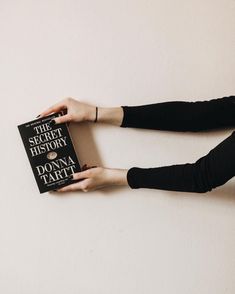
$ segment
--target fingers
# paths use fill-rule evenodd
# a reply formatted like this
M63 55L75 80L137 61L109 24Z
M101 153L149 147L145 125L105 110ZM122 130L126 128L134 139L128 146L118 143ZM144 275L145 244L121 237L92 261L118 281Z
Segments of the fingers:
M72 174L73 178L71 179L75 180L79 180L87 178L89 178L91 174L90 169L85 169L87 170L83 170L83 171Z
M88 169L98 167L96 166L87 166L87 164L84 164L81 169L83 170L87 170Z
M54 112L57 112L65 108L66 108L66 101L64 100L61 101L53 105L44 111L38 116L41 117L42 117L50 114Z
M91 167L88 167L87 169L80 172L75 173L70 176L72 176L72 180L82 180L80 181L66 186L56 190L58 192L66 192L70 191L81 190L85 192L89 191L88 190L88 185L89 177L91 177L91 170L90 172ZM87 165L85 163L85 165L83 167ZM92 166L95 167L97 166Z
M54 121L53 125L54 124L58 124L63 123L70 122L72 119L70 114L67 114L65 115L54 118L53 119L52 121Z
M87 192L88 191L87 188L87 179L84 180L73 184L71 184L69 185L61 188L56 191L59 192L67 192L71 191L82 190L83 192Z

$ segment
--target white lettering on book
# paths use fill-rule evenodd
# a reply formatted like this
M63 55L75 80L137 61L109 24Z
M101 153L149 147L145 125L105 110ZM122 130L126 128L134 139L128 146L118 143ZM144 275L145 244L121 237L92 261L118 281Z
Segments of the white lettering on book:
M29 147L32 157L57 149L63 147L67 145L66 137L62 137L62 128L58 127L58 128L53 130L50 126L48 122L39 126L34 127L36 134L35 136L29 138L30 148Z
M41 180L43 180L44 184L46 184L57 181L61 179L63 179L69 175L75 172L75 170L76 166L74 160L69 156L67 157L65 157L52 161L48 162L45 164L36 166L37 173Z

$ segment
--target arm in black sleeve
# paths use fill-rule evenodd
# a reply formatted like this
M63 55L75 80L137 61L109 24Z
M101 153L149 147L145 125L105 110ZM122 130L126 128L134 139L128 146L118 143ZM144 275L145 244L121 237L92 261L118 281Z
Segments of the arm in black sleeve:
M145 168L133 167L128 170L127 175L127 180L129 185L132 189L141 188L153 188L157 189L187 192L193 192L202 193L210 191L214 188L225 183L235 175L235 130L233 133L214 148L206 155L200 158L194 163L178 164L169 166L165 166L153 168Z
M192 102L186 101L173 101L135 106L122 106L124 115L120 127L127 127L162 130L179 131L193 131L193 132L223 127L234 126L235 124L235 96L227 96L229 97L218 98L209 100Z

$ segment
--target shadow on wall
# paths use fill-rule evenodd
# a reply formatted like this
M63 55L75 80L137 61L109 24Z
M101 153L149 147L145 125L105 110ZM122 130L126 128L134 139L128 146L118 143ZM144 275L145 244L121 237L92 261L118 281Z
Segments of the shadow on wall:
M92 129L89 123L81 123L77 124L73 123L70 123L69 128L74 146L76 152L81 166L85 164L89 165L93 165L102 166L103 164L99 153L92 134Z
M199 193L172 191L164 191L165 194L166 192L166 197L177 198L175 197L188 198L205 198L205 200L215 202L215 201L224 202L231 202L232 205L235 205L235 179L232 179L226 183L222 186L220 186L216 188L211 191L204 193Z

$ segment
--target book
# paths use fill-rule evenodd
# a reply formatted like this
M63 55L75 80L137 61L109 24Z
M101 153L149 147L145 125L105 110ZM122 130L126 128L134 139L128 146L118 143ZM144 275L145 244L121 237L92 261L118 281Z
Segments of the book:
M72 174L81 171L81 167L77 156L74 147L67 123L63 123L52 125L50 123L51 119L63 115L63 111L61 111L47 116L30 121L17 126L21 136L29 161L40 193L42 193L58 189L77 181L67 178Z

